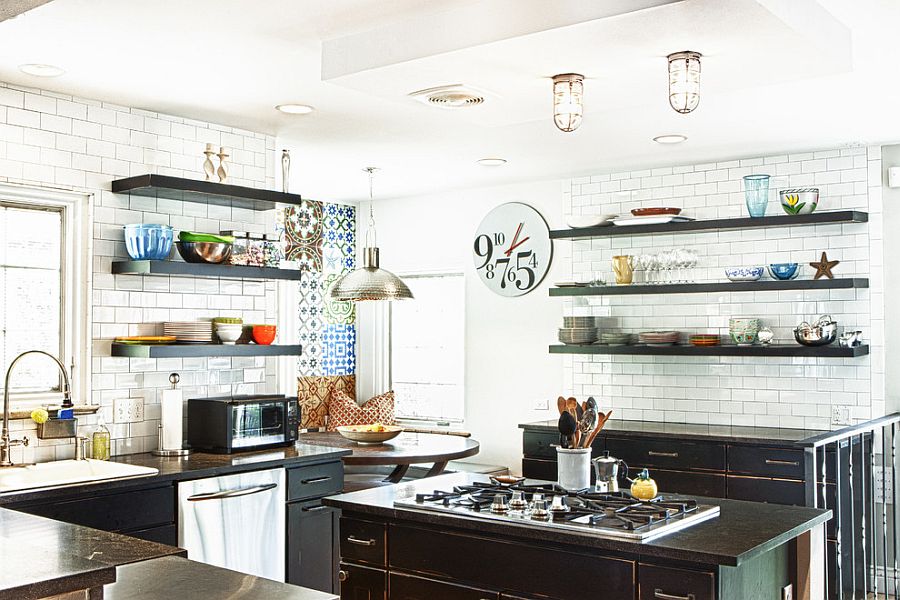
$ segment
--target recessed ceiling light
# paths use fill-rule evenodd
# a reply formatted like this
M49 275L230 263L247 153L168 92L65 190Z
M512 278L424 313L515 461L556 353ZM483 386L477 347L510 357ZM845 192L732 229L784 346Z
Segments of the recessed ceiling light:
M686 136L679 134L668 134L666 135L661 135L653 138L653 142L654 141L660 144L676 144L681 143L687 140Z
M29 75L48 78L62 76L65 72L65 70L57 66L46 64L30 63L28 64L23 64L18 67L20 71Z
M278 105L275 108L280 111L287 114L308 114L314 111L314 108L310 106L302 104L287 103Z
M476 161L479 165L486 166L490 167L501 166L507 163L507 160L502 158L483 158Z

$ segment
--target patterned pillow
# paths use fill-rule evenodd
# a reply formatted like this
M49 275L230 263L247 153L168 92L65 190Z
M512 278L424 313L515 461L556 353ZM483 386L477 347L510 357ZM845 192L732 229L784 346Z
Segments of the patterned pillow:
M327 431L335 431L338 426L370 424L378 422L387 425L395 424L394 415L394 392L390 391L371 398L361 406L343 390L335 390L331 397L329 405L329 418L327 424Z
M323 428L326 423L328 408L332 393L336 390L344 391L351 397L355 396L355 375L344 375L342 376L312 376L298 377L298 396L301 409L301 420L300 427L304 429Z

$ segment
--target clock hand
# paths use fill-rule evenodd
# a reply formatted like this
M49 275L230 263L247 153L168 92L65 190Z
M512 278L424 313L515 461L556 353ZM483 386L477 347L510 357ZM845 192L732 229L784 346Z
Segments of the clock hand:
M506 256L510 256L513 250L514 250L518 247L523 244L530 239L530 237L526 237L514 245L512 246L505 252Z
M508 257L516 246L516 242L521 231L525 223L521 222L518 227L515 234L511 244L510 248L505 251L505 255Z

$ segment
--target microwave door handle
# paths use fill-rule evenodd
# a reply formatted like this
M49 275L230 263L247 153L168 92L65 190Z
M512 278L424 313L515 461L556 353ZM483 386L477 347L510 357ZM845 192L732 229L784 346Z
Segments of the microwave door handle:
M270 483L264 485L238 489L207 493L198 494L188 497L186 501L195 502L200 501L225 499L250 495L259 493L274 489L278 484L274 483Z

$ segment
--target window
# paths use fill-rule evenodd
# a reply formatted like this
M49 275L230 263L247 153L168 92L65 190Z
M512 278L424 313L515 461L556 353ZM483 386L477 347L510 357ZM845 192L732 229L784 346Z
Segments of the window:
M61 359L65 365L84 364L88 344L83 340L87 322L84 295L87 288L87 235L83 228L87 199L86 195L0 184L0 370L0 393L4 382L2 376L14 358L26 350L43 350ZM10 392L17 405L54 401L61 392L61 378L54 363L43 356L26 357L18 363L11 379ZM76 370L73 385L73 393L84 392L83 379ZM76 396L76 403L87 403L87 398Z
M464 418L464 395L463 390L465 317L464 278L462 274L429 274L404 276L415 296L413 301L392 303L390 312L391 382L396 398L396 418L446 422L461 422Z

